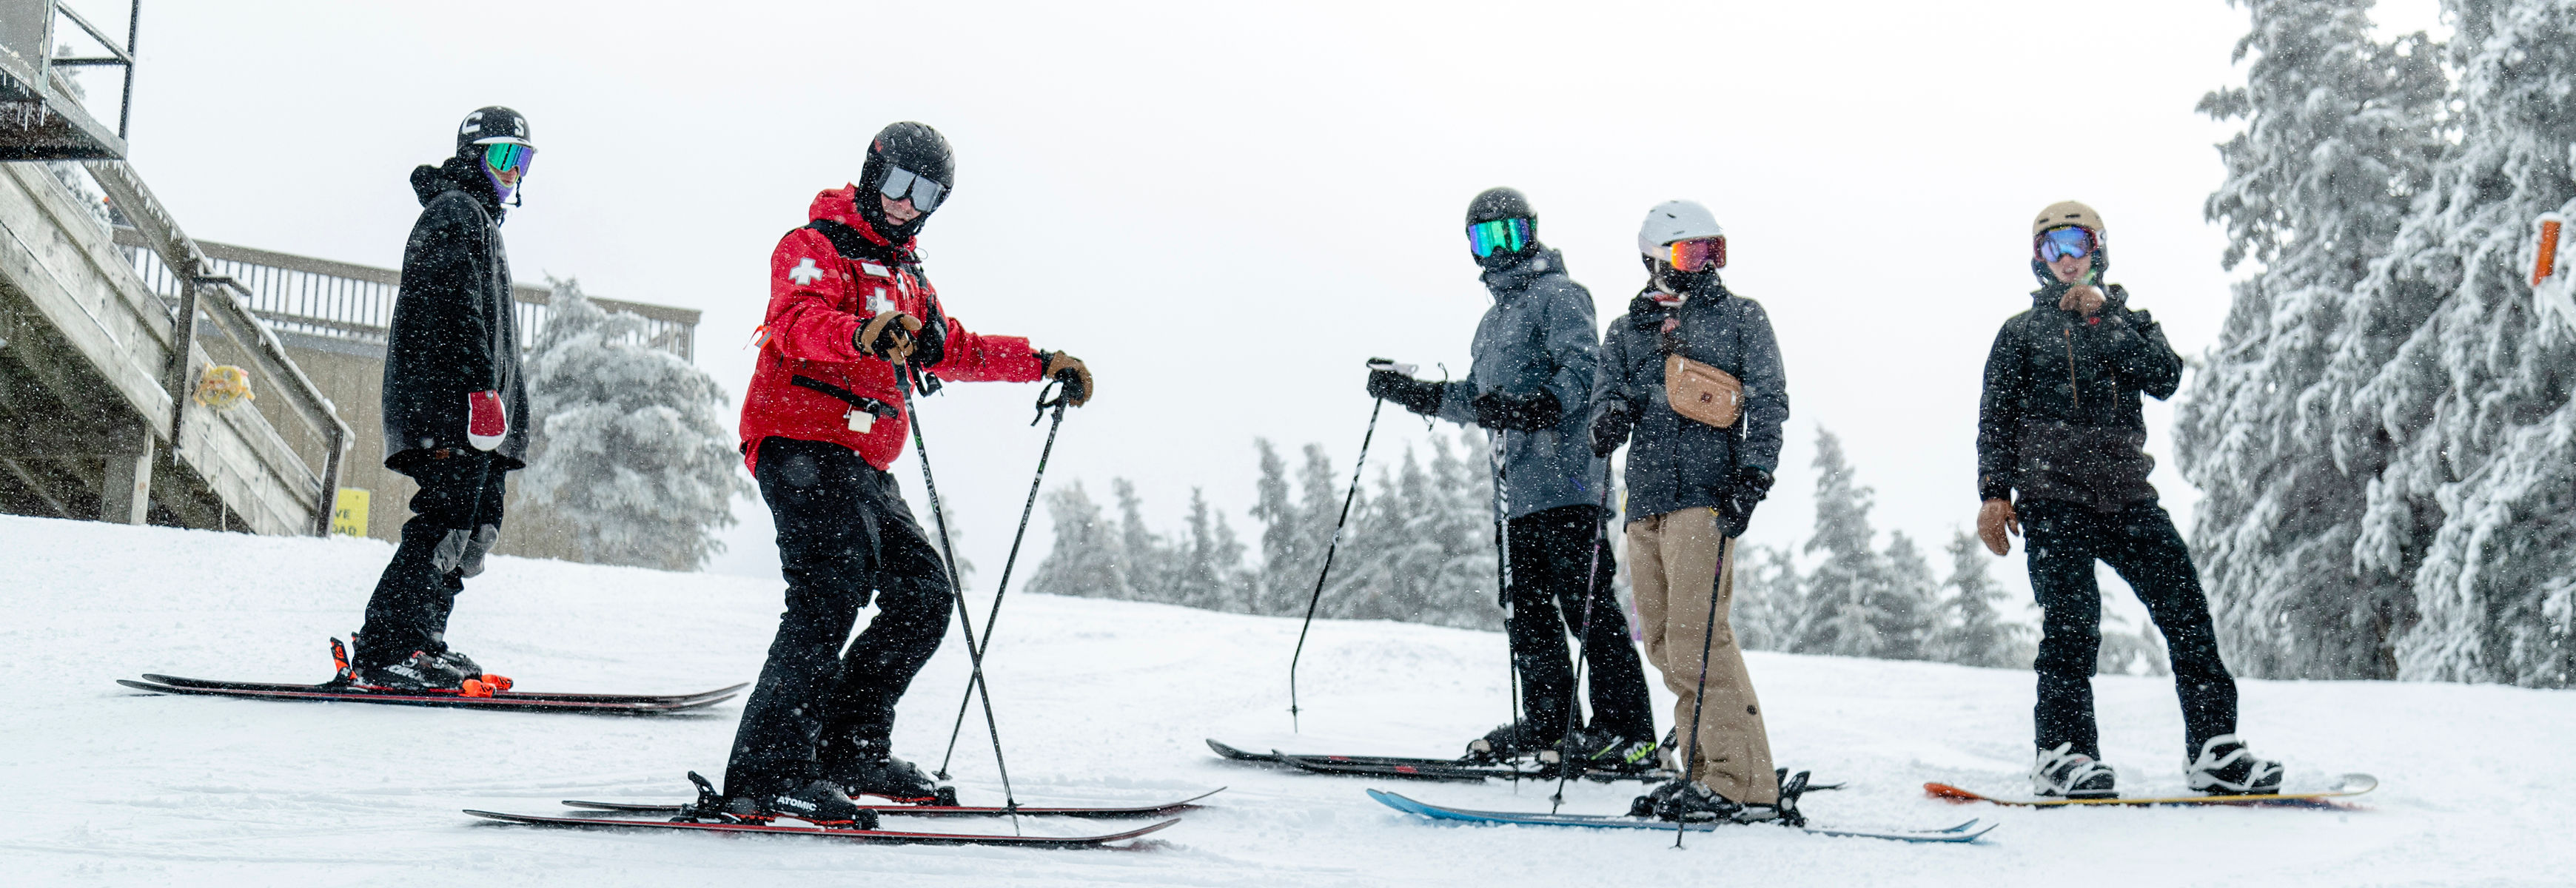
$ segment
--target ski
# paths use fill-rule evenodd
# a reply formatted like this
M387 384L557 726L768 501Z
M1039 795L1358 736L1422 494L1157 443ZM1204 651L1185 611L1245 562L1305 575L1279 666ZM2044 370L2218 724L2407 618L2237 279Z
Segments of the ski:
M1176 818L1117 833L1085 836L1029 836L846 829L768 824L718 823L526 815L467 809L465 814L510 823L550 827L626 830L676 830L721 833L798 835L869 843L1059 848L1097 847L1153 833L1182 822Z
M1943 783L1929 782L1923 786L1930 797L1961 803L1979 802L2018 807L2132 806L2170 806L2215 805L2260 807L2345 808L2333 799L2366 793L2376 788L2378 781L2373 775L2353 773L2339 776L2329 789L2266 795L2213 795L2095 799L2019 798L1991 796Z
M1370 789L1367 795L1391 808L1436 820L1471 823L1633 829L1671 831L1677 829L1699 832L1754 826L1745 824L1696 823L1678 824L1666 821L1621 815L1551 814L1468 810L1428 804L1393 793ZM1801 826L1792 828L1813 835L1875 839L1921 843L1972 843L1998 826L1973 819L1948 828L1932 830L1875 830Z
M1463 766L1479 766L1461 759L1415 757L1331 755L1330 754L1294 754L1295 758L1328 763L1353 765L1430 766L1440 767ZM1280 752L1255 752L1228 745L1209 738L1205 743L1217 754L1227 759L1237 761L1289 765Z
M864 804L860 806L884 815L936 817L986 817L1011 815L1050 816L1086 819L1113 819L1162 815L1200 808L1202 801L1222 791L1223 787L1183 800L1163 804L1123 807L1021 806L1015 809L1002 806L927 805L909 804ZM676 804L651 804L566 800L561 804L572 808L623 813L676 815L688 807Z
M1345 763L1274 752L1279 761L1307 772L1343 776L1389 777L1403 779L1460 782L1479 782L1489 779L1519 780L1524 779L1553 780L1559 776L1552 764L1512 765L1473 765L1456 763L1392 764ZM1575 776L1595 782L1606 783L1627 780L1657 782L1672 779L1669 772L1658 769L1644 772L1581 770Z
M289 685L282 688L185 686L118 678L117 684L152 693L320 702L341 702L533 712L580 712L606 714L660 714L704 708L731 698L735 688L712 694L673 699L617 700L590 700L561 698L604 695L551 695L496 691L489 696L468 697L453 691L367 691L346 685Z
M740 683L726 687L688 694L584 694L580 693L496 692L496 696L505 696L520 700L586 703L684 703L715 697L728 697L738 694L749 683ZM144 681L171 687L242 691L357 691L336 681L315 685L300 684L239 682L196 679L148 673L141 676ZM413 694L463 696L458 691L419 691Z

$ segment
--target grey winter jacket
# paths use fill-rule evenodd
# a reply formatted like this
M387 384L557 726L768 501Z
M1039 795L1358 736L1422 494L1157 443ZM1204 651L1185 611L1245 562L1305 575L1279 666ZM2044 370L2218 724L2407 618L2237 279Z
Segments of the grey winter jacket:
M1540 247L1518 264L1485 272L1482 278L1495 300L1478 325L1471 346L1472 365L1467 380L1447 383L1438 411L1440 417L1464 424L1476 424L1472 400L1483 391L1525 396L1544 390L1554 395L1564 411L1555 427L1534 431L1501 431L1507 516L1515 518L1551 508L1577 504L1598 505L1603 463L1591 453L1585 429L1598 353L1594 306L1589 291L1566 275L1559 251Z
M1741 467L1776 470L1789 408L1783 364L1767 314L1756 301L1732 295L1720 284L1710 292L1696 293L1678 307L1667 308L1641 296L1632 302L1629 313L1610 323L1593 392L1594 416L1613 402L1625 403L1635 421L1626 468L1626 513L1632 522L1685 509L1718 506ZM1733 428L1717 428L1680 416L1666 402L1664 379L1665 354L1658 349L1660 324L1668 317L1679 317L1680 355L1730 372L1742 382L1744 402Z

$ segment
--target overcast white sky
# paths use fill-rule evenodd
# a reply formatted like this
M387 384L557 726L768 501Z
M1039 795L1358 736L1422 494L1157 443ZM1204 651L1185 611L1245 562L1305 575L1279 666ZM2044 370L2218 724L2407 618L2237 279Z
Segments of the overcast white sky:
M1192 487L1202 487L1249 539L1255 438L1326 444L1345 472L1368 414L1361 361L1374 355L1462 370L1485 295L1459 232L1465 202L1492 184L1522 188L1607 324L1643 282L1632 238L1647 206L1672 197L1706 202L1731 233L1730 287L1767 305L1782 338L1794 409L1780 485L1747 540L1782 545L1806 536L1816 428L1841 434L1886 527L1936 548L1973 519L1973 427L1982 358L1999 322L2028 303L2027 218L2052 200L2088 200L2109 222L2114 273L2187 356L2212 344L2229 300L2220 232L2201 219L2226 129L2191 112L2204 91L2242 81L2228 57L2246 19L2220 0L1771 3L735 3L359 4L270 0L255 4L150 3L142 24L131 159L191 234L204 239L392 267L418 209L406 172L448 154L456 120L478 105L509 104L529 116L540 153L505 232L518 276L576 275L593 294L703 309L698 362L740 395L767 292L766 255L818 191L855 178L868 134L896 119L932 123L958 148L958 190L924 232L929 271L953 314L978 331L1020 334L1084 357L1099 375L1099 399L1067 419L1048 484L1134 479L1163 527L1176 526ZM1027 425L1033 386L958 385L922 409L935 463L988 596L1042 436ZM717 571L776 576L766 511L748 500ZM2196 495L2170 468L2167 406L2148 408L2160 487L2180 518ZM1370 463L1388 466L1424 426L1391 409ZM2381 11L2391 28L2434 28L2434 0L2404 0ZM122 3L83 2L95 19L122 20ZM908 456L894 468L918 498L918 471ZM1024 559L1047 551L1043 513Z

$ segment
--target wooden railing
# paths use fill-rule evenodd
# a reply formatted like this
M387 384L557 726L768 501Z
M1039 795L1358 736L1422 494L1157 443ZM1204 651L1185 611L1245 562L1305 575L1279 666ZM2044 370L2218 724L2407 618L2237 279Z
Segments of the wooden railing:
M316 535L327 534L343 456L352 432L246 301L251 291L219 270L199 245L188 238L130 167L120 161L91 161L83 164L128 227L119 227L155 260L173 287L168 300L169 337L160 376L167 399L166 438L231 509L259 528L291 522ZM193 404L190 396L200 373L216 363L241 366L253 376L256 410L211 411Z
M379 347L383 346L401 276L396 270L210 242L197 242L207 269L241 284L249 310L280 331ZM635 314L646 320L645 344L693 360L694 334L700 311L594 297L590 300L605 309ZM118 227L116 240L148 285L166 298L178 298L181 280L146 244L140 228ZM532 348L547 323L550 289L520 283L514 289L522 349Z

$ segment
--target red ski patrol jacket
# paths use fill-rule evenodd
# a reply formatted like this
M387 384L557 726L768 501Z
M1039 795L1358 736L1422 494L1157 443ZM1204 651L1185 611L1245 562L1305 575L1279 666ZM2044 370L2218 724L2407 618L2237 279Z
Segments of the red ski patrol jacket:
M945 329L925 329L915 337L927 347L937 339L939 358L928 368L946 381L1035 381L1042 378L1043 366L1025 338L974 334L945 313L921 271L915 241L895 245L873 230L855 209L855 186L822 191L811 204L810 219L841 224L865 240L861 258L845 258L821 229L805 226L786 233L772 255L772 292L755 372L744 400L739 429L747 466L756 462L759 441L771 436L836 443L854 450L872 466L884 471L902 451L909 426L898 385L898 368L884 359L861 354L852 344L853 334L872 316L891 308Z

